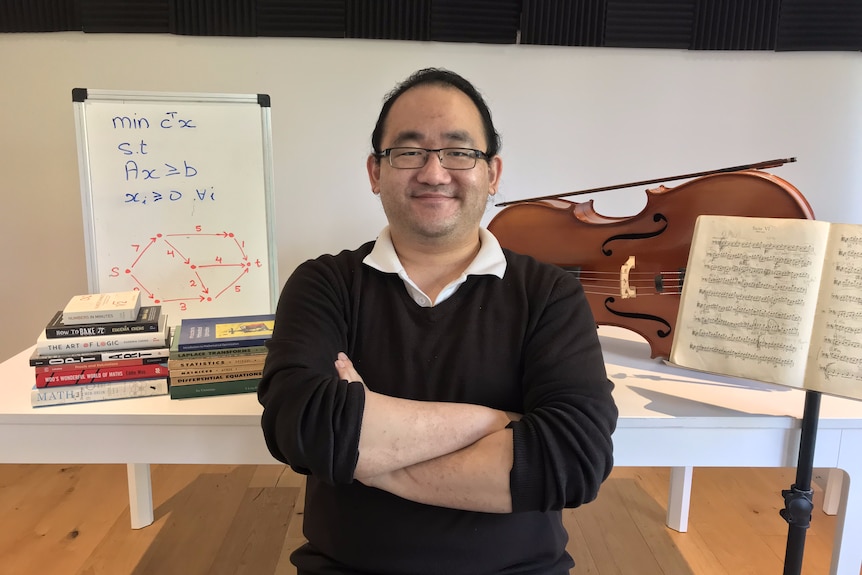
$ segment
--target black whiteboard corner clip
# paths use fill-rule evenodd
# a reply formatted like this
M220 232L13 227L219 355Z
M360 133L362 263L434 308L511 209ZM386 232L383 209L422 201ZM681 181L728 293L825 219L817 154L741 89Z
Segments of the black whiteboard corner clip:
M72 98L73 102L84 102L87 98L88 94L86 88L72 88Z
M258 103L261 107L265 107L267 108L271 107L270 102L270 96L267 94L258 94Z

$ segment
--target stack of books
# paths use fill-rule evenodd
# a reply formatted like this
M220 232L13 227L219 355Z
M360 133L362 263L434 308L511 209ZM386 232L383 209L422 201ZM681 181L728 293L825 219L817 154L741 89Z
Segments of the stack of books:
M28 361L35 371L35 383L31 392L31 405L35 407L168 394L168 359L170 340L170 325L160 306L142 306L139 291L75 295L63 310L57 311L37 338L35 349Z
M170 378L170 397L174 399L253 392L257 389L262 374L266 353L265 342L271 338L274 324L274 314L211 318L183 319L180 326L174 330L168 363Z

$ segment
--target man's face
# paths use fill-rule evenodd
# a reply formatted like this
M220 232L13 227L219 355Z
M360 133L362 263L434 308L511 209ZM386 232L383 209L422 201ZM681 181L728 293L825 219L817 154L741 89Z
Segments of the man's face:
M369 157L368 168L372 191L379 195L394 236L408 236L420 241L469 238L476 233L490 193L496 194L501 163L497 156L489 161L479 160L472 170L448 170L442 167L437 156L432 152L423 168L399 169L391 167L388 158ZM381 143L383 149L402 146L428 148L463 147L485 151L487 147L481 117L474 103L458 89L436 86L420 86L403 93L392 106L386 121Z

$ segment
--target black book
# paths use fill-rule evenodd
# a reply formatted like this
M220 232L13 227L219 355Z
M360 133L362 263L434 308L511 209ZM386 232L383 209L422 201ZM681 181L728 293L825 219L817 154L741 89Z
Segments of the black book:
M159 331L159 318L161 310L161 305L141 306L136 320L128 322L119 322L67 325L63 324L63 312L59 310L45 328L46 337L50 339L58 339L70 337L116 335L130 333L143 333Z

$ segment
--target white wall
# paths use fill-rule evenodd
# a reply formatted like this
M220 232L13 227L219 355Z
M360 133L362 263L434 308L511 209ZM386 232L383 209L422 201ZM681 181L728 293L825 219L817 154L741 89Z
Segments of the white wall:
M771 171L796 185L812 204L818 219L862 224L862 167L862 60L857 53L708 52L482 45L354 40L234 38L58 33L0 35L0 228L2 232L0 302L4 325L0 333L0 360L31 344L50 316L73 295L87 290L75 130L71 93L73 87L127 90L238 93L266 93L271 95L277 237L280 284L300 261L371 240L384 222L382 211L368 188L364 165L371 131L384 94L413 70L429 66L446 66L470 78L487 96L503 139L504 173L501 194L504 201L794 156L800 161ZM597 210L608 215L635 215L646 203L643 189L611 191L596 199Z

